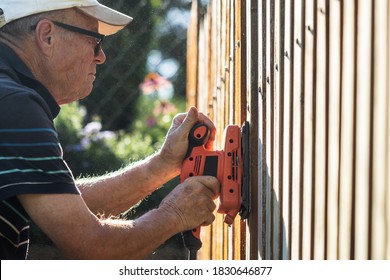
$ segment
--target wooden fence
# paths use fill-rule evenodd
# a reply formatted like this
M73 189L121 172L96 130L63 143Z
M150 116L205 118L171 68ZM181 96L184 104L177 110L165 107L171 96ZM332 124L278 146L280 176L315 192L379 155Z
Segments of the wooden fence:
M251 214L246 221L236 220L232 228L224 225L220 214L213 226L204 228L202 234L203 247L199 254L200 259L390 259L390 103L389 92L390 70L390 2L386 0L255 0L211 0L207 9L201 9L198 0L194 0L190 27L188 33L188 105L197 107L213 119L218 129L219 141L216 148L221 148L222 132L228 123L241 124L246 120L250 121L251 179Z

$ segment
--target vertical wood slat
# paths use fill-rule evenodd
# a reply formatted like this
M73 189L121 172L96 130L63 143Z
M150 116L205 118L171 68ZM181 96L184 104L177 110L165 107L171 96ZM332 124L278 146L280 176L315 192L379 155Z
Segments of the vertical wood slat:
M274 224L274 234L273 259L282 259L283 220L282 218L283 196L283 190L282 186L283 178L283 119L283 103L284 99L283 86L283 74L282 70L283 60L283 40L279 40L284 34L283 17L284 15L281 10L283 7L282 1L275 1L273 9L271 5L271 12L274 16L274 34L273 38L274 54L273 73L274 71L274 102L275 106L274 117L274 175L275 173L273 190L275 194L273 198Z
M327 178L328 184L326 196L327 197L326 226L326 259L338 259L338 230L339 220L338 216L339 210L339 191L340 165L340 147L341 99L341 10L341 2L337 0L329 0L329 59L329 74L329 90L328 139L328 167Z
M273 241L273 216L274 212L273 205L273 198L274 194L273 187L273 143L273 127L274 121L273 117L274 109L274 92L273 83L274 83L272 67L274 62L272 41L274 20L273 14L271 14L271 6L273 1L267 0L265 12L267 22L266 29L266 35L265 40L266 50L265 54L266 58L266 76L262 78L266 80L266 87L265 93L263 93L266 113L265 116L265 135L263 144L265 148L265 167L268 173L265 180L265 186L264 190L266 209L273 209L273 211L266 211L265 222L266 226L265 237L265 242L270 246L266 246L265 255L265 259L272 259L273 249L274 244Z
M267 18L266 1L259 2L258 11L258 24L259 28L258 32L259 36L258 45L259 54L258 59L260 69L258 72L258 82L260 98L259 99L259 119L258 123L259 137L259 153L258 157L259 165L259 174L258 178L259 184L259 195L257 209L259 217L259 240L262 240L258 245L259 259L266 259L269 253L266 253L266 244L269 244L269 236L268 232L271 227L267 227L267 212L265 209L269 208L267 187L269 172L266 162L266 150L265 146L266 140L266 124L267 112L266 108L267 92L266 75L267 77L267 58L266 53L267 49L266 45L267 23ZM250 51L248 49L248 56L250 55Z
M303 92L301 102L303 109L303 139L301 140L303 143L303 159L303 189L301 205L302 205L302 248L302 259L311 259L313 239L312 238L312 217L313 213L312 209L313 195L313 167L314 131L314 110L313 106L314 98L314 85L315 81L314 72L314 54L315 48L314 27L314 15L313 13L314 5L313 1L303 1L304 9L304 20L303 22L304 30L303 34L304 38L302 44L304 47L303 53L304 57Z
M199 24L199 42L198 46L204 48L204 57L199 56L199 63L208 69L199 69L198 82L200 90L204 90L206 96L197 95L197 100L198 100L196 104L191 103L191 98L187 102L191 106L197 105L200 110L201 107L203 111L207 113L208 116L212 117L214 113L212 104L209 103L213 101L212 91L210 90L212 86L213 76L212 71L214 58L213 60L212 31L212 22L211 9L208 9L206 13L203 18L203 24ZM201 227L201 239L203 243L202 249L198 253L198 258L203 259L211 259L211 251L208 245L212 243L212 227ZM209 59L205 61L201 61L202 58ZM202 54L202 49L198 51ZM203 83L199 83L200 80Z
M386 0L364 1L315 0L239 1L210 1L211 10L198 25L197 78L196 90L206 89L207 93L198 93L198 101L189 101L206 108L221 132L228 122L240 123L244 118L250 120L251 128L252 211L250 217L246 222L235 221L233 228L227 228L219 216L212 227L205 230L204 255L200 258L225 259L254 258L269 259L390 259L390 138L390 99L389 95L390 63L389 51L390 41L390 6ZM234 112L239 108L239 118ZM245 40L238 44L238 38Z
M255 1L251 1L245 0L246 26L245 48L246 52L246 84L247 108L246 112L247 116L246 118L250 123L249 143L251 156L250 159L250 187L251 199L250 203L251 213L247 220L248 225L246 230L247 238L247 258L252 259L256 259L260 258L259 252L262 244L260 236L261 228L261 223L259 219L260 205L260 192L259 176L261 172L259 169L260 163L258 160L260 155L259 144L259 110L260 106L258 97L259 79L259 56L258 49L260 38L258 21L259 19L259 3Z
M201 71L198 71L198 75L197 79L199 80L206 81L203 83L199 83L196 89L200 92L204 92L207 88L208 83L207 82L207 74L208 76L207 65L208 48L207 41L208 43L207 20L202 20L204 21L199 22L198 43L198 66ZM197 107L207 108L208 98L200 98L197 95Z
M206 27L208 22L206 20L199 22L199 29L198 36L199 40L198 45L198 57L199 55L198 62L199 68L197 80L207 81L207 71L205 74L204 69L208 67L205 65L206 61L205 58L208 54L208 46L207 41L208 43L207 36L208 36ZM207 244L211 239L209 228L201 228L202 241ZM207 98L200 99L198 94L196 106L199 108L207 108ZM207 82L203 83L198 83L198 91L204 91L207 87ZM200 252L197 254L200 255Z
M291 259L291 208L292 186L292 132L293 134L292 125L293 117L292 119L293 109L292 111L293 101L293 58L292 54L293 44L293 26L294 28L293 19L294 19L293 14L293 0L289 0L285 1L284 12L285 23L284 44L284 67L281 69L284 69L284 105L283 109L284 115L284 119L283 160L283 205L282 207L283 211L282 215L284 224L283 231L283 235L284 237L282 243L283 250L282 259Z
M216 46L214 46L216 50L216 61L215 84L216 85L215 92L215 111L214 119L216 125L219 132L223 131L224 123L224 116L220 114L223 109L224 103L223 93L224 85L221 78L222 76L223 52L223 42L222 37L224 36L224 32L222 32L222 1L216 1L214 7L215 12L212 14L215 16L216 24ZM224 226L222 217L218 214L215 221L213 225L213 236L218 236L221 238L212 238L212 259L218 260L223 259L223 243L225 239L224 236ZM221 139L217 139L217 145L221 145Z
M390 242L389 238L390 232L390 202L389 204L390 198L390 148L387 140L386 150L385 155L386 153L386 165L387 167L385 180L386 192L385 190L386 204L384 207L385 217L384 219L386 222L387 227L384 230L385 234L383 235L387 236L386 241L387 245L386 248L386 252L384 258L390 259ZM386 85L383 87L386 89L387 99L387 110L386 115L387 125L385 128L386 132L385 135L385 139L390 139L390 99L389 95L390 87L390 56L387 54L386 65L387 75ZM390 17L387 16L387 24L384 26L387 26L386 38L387 46L390 46ZM387 15L390 13L390 5L387 3ZM383 195L383 193L379 193L378 196ZM373 256L376 257L374 252Z
M373 88L373 106L374 110L373 117L373 159L372 204L372 210L370 219L372 226L372 230L371 259L390 259L390 227L390 214L389 210L390 192L390 178L389 145L390 119L389 76L389 56L388 52L389 46L389 34L390 30L389 25L390 20L388 16L390 6L388 1L379 0L374 3L373 9L375 16L373 22L374 26L373 30L379 30L374 34L373 47L374 51ZM383 245L387 243L387 247Z
M356 7L354 1L345 1L343 4L342 41L343 46L342 53L342 71L341 76L342 80L341 103L341 119L340 176L339 220L338 245L338 258L343 259L350 259L352 250L351 246L352 220L351 216L353 191L352 187L354 183L353 176L353 168L354 156L353 152L354 142L354 131L355 125L354 121L355 107L355 66L355 17Z
M192 19L187 32L187 82L186 86L188 105L197 106L196 100L198 96L197 93L198 79L197 81L198 57L198 51L197 47L198 43L198 31L199 33L198 22L199 16L198 14L199 0L193 0L191 8L191 17Z
M313 30L316 37L316 63L316 78L314 107L315 113L315 124L314 172L314 192L313 223L313 242L314 246L312 259L325 259L325 252L326 230L325 222L326 200L326 190L327 184L326 175L328 163L327 158L328 116L328 79L327 73L329 60L327 43L328 39L328 29L327 25L328 13L327 5L325 0L318 0L317 7L314 7L314 13L316 20L316 25Z
M216 66L214 79L215 79L215 110L216 112L214 117L218 131L222 130L224 125L223 121L223 117L220 113L223 108L223 102L221 105L222 97L222 90L223 86L221 78L222 52L222 41L221 37L223 36L221 27L222 23L221 14L221 9L222 1L216 1L214 7L214 11L213 15L215 20L215 25L216 31L215 35L216 39L216 43L215 47L216 55L215 59L216 61Z
M241 89L236 86L236 83L241 86L240 75L237 73L241 66L239 65L240 61L240 52L236 48L236 43L237 39L236 28L240 31L240 26L235 26L240 23L235 21L236 16L239 21L239 14L235 12L237 8L235 2L236 1L229 0L230 12L229 18L230 24L230 51L229 58L230 92L233 92L230 96L231 100L230 99L231 107L230 112L241 112ZM231 255L228 259L241 259L241 243L243 239L241 235L241 223L240 219L236 219L232 228L231 245ZM229 123L237 123L241 121L239 114L234 114L230 116ZM240 90L235 90L238 88ZM240 32L237 34L240 35Z
M215 75L217 67L217 59L216 42L217 38L216 34L217 32L216 27L215 4L216 3L212 2L208 7L207 14L209 29L208 31L209 33L208 49L210 54L209 57L209 66L208 87L207 96L208 94L209 105L208 109L210 113L208 114L211 119L214 119L216 113L214 112L215 108L215 100L216 94L215 96L216 80ZM200 98L205 97L200 94L198 94Z
M233 42L234 54L233 58L234 72L234 101L235 107L234 112L240 111L240 114L235 114L234 122L239 123L246 119L246 104L247 100L246 96L245 77L245 73L244 69L246 69L245 44L243 43L245 39L243 30L245 26L245 14L242 12L245 11L245 1L241 0L232 1L234 8L234 33ZM239 259L243 260L246 259L246 223L240 220L241 221L236 221L234 238L235 242L234 247L234 259ZM237 244L238 237L239 235L239 244Z
M357 16L359 19L357 22L357 58L356 97L356 111L355 115L356 129L355 142L356 140L355 157L355 197L352 198L355 207L354 220L354 232L359 234L354 235L354 258L359 259L367 259L369 254L368 250L369 230L369 201L370 195L369 191L371 184L371 164L370 155L371 151L370 147L371 129L371 98L372 94L371 87L371 41L371 11L372 1L357 1L358 7Z
M240 111L241 114L234 114L235 117L234 122L237 123L241 122L246 119L246 105L247 101L246 94L246 77L245 73L246 69L245 45L245 23L246 19L245 14L245 0L233 0L234 10L234 38L233 42L234 48L234 57L233 61L234 65L234 94L235 98L234 100L235 108L234 112Z
M302 223L301 216L302 211L301 207L302 179L302 153L302 134L303 130L302 126L303 112L302 104L303 100L303 83L302 85L303 77L303 64L302 60L303 54L303 41L302 26L304 26L304 18L302 13L303 1L299 0L294 2L294 34L293 38L294 42L292 53L294 62L293 75L294 84L293 89L293 129L292 152L293 159L292 168L292 195L291 244L291 259L300 259L302 256L301 246L302 242L301 227Z
M229 87L229 80L226 69L227 69L227 56L229 51L228 46L230 32L229 31L229 24L227 23L228 9L227 1L221 1L221 44L222 48L221 53L221 67L220 71L221 89L221 107L217 114L221 115L222 124L225 126L228 124L228 114L225 113L229 110L229 97L228 93ZM222 220L223 234L223 246L222 250L221 259L228 259L228 246L229 234L230 232L227 228L226 224L223 224Z
M268 197L266 188L268 172L266 161L266 148L265 144L266 140L266 95L267 91L266 76L267 71L266 42L266 30L267 26L266 21L266 1L259 1L257 6L258 12L257 22L258 26L257 35L258 41L256 46L253 43L253 37L256 36L255 31L250 31L250 37L247 38L247 55L251 56L256 47L259 50L258 59L258 64L259 68L257 74L258 84L258 88L261 98L259 98L259 118L257 126L259 133L258 138L259 143L258 156L259 170L258 178L259 186L258 184L259 193L258 200L259 202L257 206L259 230L258 235L258 240L263 240L258 243L258 255L260 259L265 258L266 241L268 236L266 232L267 228L266 224L267 214L265 209L269 206L267 198ZM247 70L248 87L250 84L249 74L253 71L254 64L251 63ZM253 23L253 11L250 19L247 18L247 24L251 19ZM248 93L250 93L253 85L248 88ZM252 8L247 8L248 16ZM253 30L253 25L249 28ZM251 130L255 125L251 125ZM248 5L254 5L252 3Z

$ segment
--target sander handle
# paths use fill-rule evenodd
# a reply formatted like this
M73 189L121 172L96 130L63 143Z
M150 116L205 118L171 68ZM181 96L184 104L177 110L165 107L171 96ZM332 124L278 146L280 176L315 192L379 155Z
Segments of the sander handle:
M196 123L192 128L189 133L188 138L188 142L189 144L187 152L184 159L188 158L191 154L194 147L198 147L203 145L209 133L209 129L207 125L203 123ZM183 232L183 237L184 243L189 252L189 259L192 260L196 259L196 255L197 251L201 248L202 244L200 237L200 225L197 228ZM182 183L186 178L181 178Z

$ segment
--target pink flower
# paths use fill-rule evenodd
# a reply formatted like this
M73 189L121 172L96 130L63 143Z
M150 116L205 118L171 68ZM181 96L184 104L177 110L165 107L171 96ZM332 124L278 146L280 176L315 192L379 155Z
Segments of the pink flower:
M146 125L149 127L152 127L156 125L157 123L157 121L155 117L153 116L149 117L146 121Z
M156 116L160 115L165 115L169 114L174 113L176 109L175 105L169 102L165 101L160 101L159 103L154 110L153 114Z
M140 89L142 90L143 94L148 95L155 93L157 93L165 88L172 88L172 85L170 81L156 73L149 73L145 78L143 83L140 84Z

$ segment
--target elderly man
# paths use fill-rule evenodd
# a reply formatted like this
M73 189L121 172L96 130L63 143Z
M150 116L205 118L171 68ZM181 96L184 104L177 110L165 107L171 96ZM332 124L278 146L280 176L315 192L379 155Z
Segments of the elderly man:
M80 180L76 182L62 157L62 151L53 122L60 110L59 106L88 96L92 90L97 65L105 62L106 57L101 47L104 36L114 34L130 22L131 18L100 4L94 0L64 1L54 0L0 0L0 246L1 259L23 259L27 256L29 237L29 219L33 220L57 246L66 258L79 259L137 259L144 258L174 234L214 222L215 199L219 193L219 184L215 177L203 176L190 178L175 188L161 203L159 207L133 221L114 220L109 218L124 211L152 192L162 184L179 174L182 161L188 147L187 136L192 126L198 122L203 122L209 126L211 132L206 145L212 145L215 135L215 127L209 119L194 108L175 117L162 148L152 156L143 161L103 177Z

